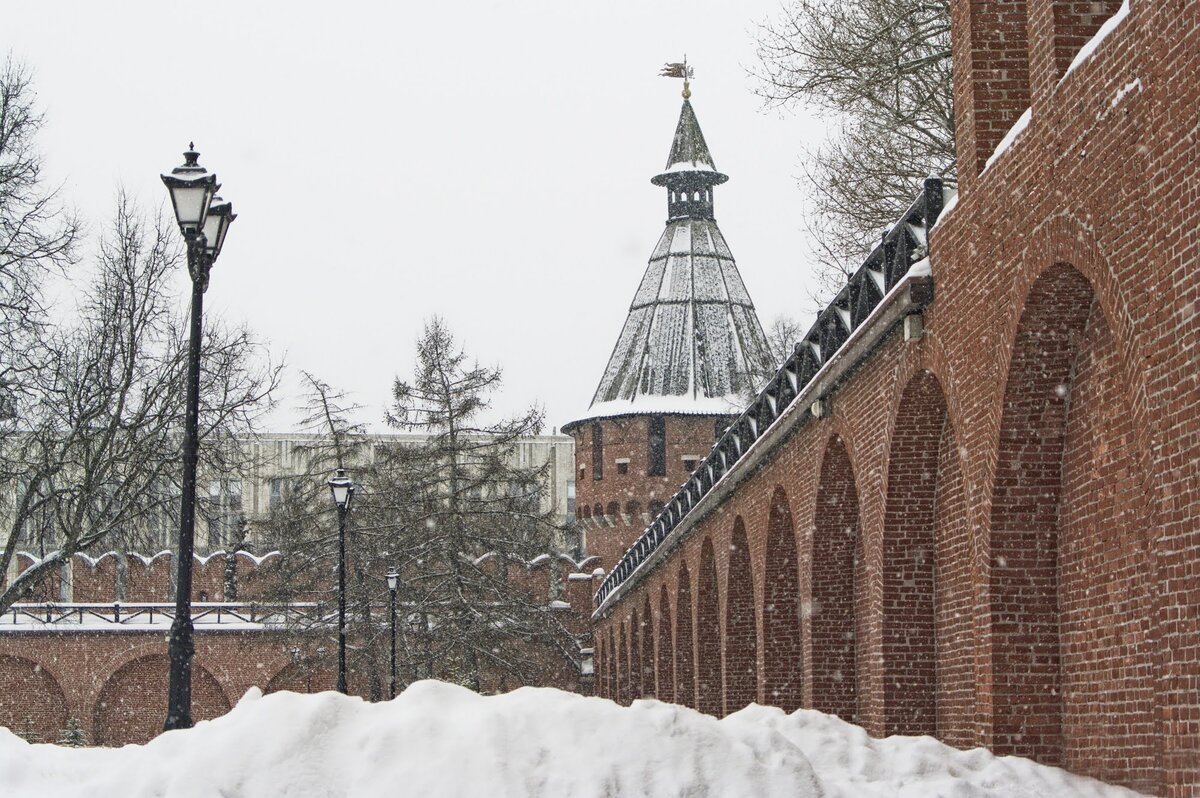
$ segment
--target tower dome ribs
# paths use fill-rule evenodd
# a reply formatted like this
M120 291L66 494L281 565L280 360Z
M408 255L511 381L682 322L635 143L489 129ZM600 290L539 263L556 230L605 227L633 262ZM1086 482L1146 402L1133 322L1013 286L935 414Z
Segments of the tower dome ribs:
M690 102L684 100L665 170L650 181L667 189L668 220L633 299L628 316L591 405L588 417L648 413L727 414L739 412L743 397L759 377L771 371L772 362L763 331L730 250L713 216L714 188L729 179L717 170Z

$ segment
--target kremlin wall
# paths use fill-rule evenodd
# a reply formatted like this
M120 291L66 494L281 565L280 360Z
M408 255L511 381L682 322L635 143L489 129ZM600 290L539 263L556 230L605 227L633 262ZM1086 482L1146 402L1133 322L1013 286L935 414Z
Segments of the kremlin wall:
M761 326L716 217L717 169L687 91L665 169L651 181L666 191L668 218L588 411L563 429L575 439L575 513L588 560L551 556L516 571L542 596L541 569L561 568L562 602L586 641L557 685L592 690L615 701L655 696L721 716L753 702L834 713L876 735L925 734L962 748L984 746L1162 796L1200 792L1200 232L1200 16L1188 3L1144 0L951 0L958 186L933 178L913 187L914 201L765 385L771 362ZM146 738L162 720L166 651L161 631L98 631L99 608L73 632L60 623L0 622L0 724L30 713L48 728L78 716L100 744ZM226 630L197 621L198 717L222 712L249 685L320 690L330 684L299 680L267 620L240 605ZM201 564L195 584L220 603L224 582ZM244 604L271 563L245 562ZM152 561L138 584L164 585Z

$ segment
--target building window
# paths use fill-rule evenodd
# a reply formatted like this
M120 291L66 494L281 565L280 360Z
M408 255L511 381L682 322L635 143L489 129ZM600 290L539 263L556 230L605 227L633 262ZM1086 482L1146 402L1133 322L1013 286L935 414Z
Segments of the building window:
M222 479L209 481L207 503L200 506L207 523L209 550L213 551L236 543L241 532L241 522L243 518L242 483L240 479Z
M279 509L282 503L283 495L283 479L277 477L269 479L269 490L268 511L274 511Z
M617 472L618 474L625 475L629 473L629 461L627 458L624 458L616 460Z
M696 470L699 459L694 456L684 456L682 460L684 472L689 475Z
M661 416L654 416L649 419L648 430L648 462L647 475L652 476L666 476L666 451L665 418Z
M569 480L566 484L566 500L567 504L566 513L568 519L573 519L576 515L576 491L575 482Z
M599 482L603 477L603 429L601 425L597 423L592 425L592 457L593 479Z

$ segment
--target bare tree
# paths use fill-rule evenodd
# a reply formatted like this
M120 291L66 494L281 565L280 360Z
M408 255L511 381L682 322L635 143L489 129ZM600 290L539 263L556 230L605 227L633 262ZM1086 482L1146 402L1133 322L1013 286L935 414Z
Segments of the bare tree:
M44 119L37 109L30 70L9 55L0 66L0 415L11 415L14 396L26 375L39 364L26 358L19 361L9 355L26 347L43 322L42 291L47 272L60 270L73 263L81 225L76 217L59 206L58 189L46 186L43 177L43 160L36 147L36 138Z
M766 332L767 342L774 361L774 366L777 370L791 355L795 346L801 339L805 331L797 320L779 313L771 322Z
M955 163L948 0L792 0L777 18L758 27L757 91L768 106L785 108L801 102L835 118L837 127L828 140L803 153L801 186L811 197L813 212L805 226L820 247L817 274L821 301L844 286L847 277L912 201L924 177L937 173L953 183Z
M75 318L66 324L44 324L26 348L4 352L24 375L14 415L0 422L0 498L8 501L0 534L0 574L7 572L20 545L40 549L41 561L21 573L0 592L0 612L25 595L77 553L110 542L137 546L151 518L178 503L188 322L169 290L170 274L179 267L181 253L171 224L160 217L150 221L123 192L118 198L113 222L99 243L92 282L83 290ZM210 318L202 342L201 413L202 458L207 468L220 472L238 466L239 447L227 445L233 438L249 433L260 414L268 409L281 367L269 363L264 349L246 329L229 329Z
M774 375L778 369L792 353L796 343L801 340L804 330L796 320L783 314L778 314L765 331L768 348L771 355L770 362L761 364L755 371L749 373L742 383L745 387L740 394L742 406L748 406L753 402L758 392Z

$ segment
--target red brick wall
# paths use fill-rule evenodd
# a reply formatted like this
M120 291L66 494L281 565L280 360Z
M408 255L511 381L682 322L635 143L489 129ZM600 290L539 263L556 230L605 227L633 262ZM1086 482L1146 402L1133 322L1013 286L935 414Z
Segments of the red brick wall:
M22 656L0 655L0 682L10 687L0 694L0 724L19 734L27 734L30 730L42 742L56 742L65 728L69 716L66 700L62 689L56 679L40 663Z
M810 608L811 630L811 706L851 721L858 718L857 683L860 634L855 614L855 599L864 582L855 576L860 561L859 504L853 472L845 447L835 437L826 451L821 468L814 520Z
M78 720L89 743L109 745L142 742L161 731L166 712L167 661L162 632L88 632L69 634L21 632L0 634L0 724L19 731L26 714L35 716L35 728L45 741L57 740L69 717ZM193 668L193 710L198 720L225 712L250 686L266 687L273 676L292 660L282 637L274 633L200 632L196 636L196 652Z
M940 438L945 429L945 401L935 378L925 371L911 381L901 397L891 441L887 474L887 501L882 554L886 567L883 582L883 660L890 665L884 683L885 729L888 734L936 734L935 577L937 550L935 531L935 506Z
M640 639L641 673L640 680L642 697L651 698L656 697L656 659L654 633L654 617L648 594L643 599L643 610L640 616L640 625L639 629Z
M696 688L696 709L717 716L722 714L723 700L722 651L724 647L721 633L720 616L720 598L715 554L712 541L707 538L703 541L697 573L697 585L694 597L695 602Z
M648 476L649 456L649 416L635 416L584 422L569 430L576 442L576 481L577 515L585 533L588 554L598 556L602 567L609 570L657 513L651 509L666 503L691 474L684 466L684 457L703 458L712 448L718 416L669 416L665 417L666 441L666 472L664 476ZM592 463L593 432L596 424L602 427L603 453L602 479L595 481ZM627 474L620 474L617 461L628 458Z
M1154 779L1157 739L1155 712L1153 632L1154 555L1143 465L1137 462L1131 418L1124 410L1126 396L1119 377L1111 330L1094 305L1075 361L1067 421L1060 504L1058 573L1064 707L1063 737L1072 741L1066 752L1066 767L1113 780L1148 783Z
M0 724L19 731L29 715L34 731L47 740L57 740L69 717L80 721L89 742L110 745L147 741L161 729L165 716L167 665L164 632L130 626L102 631L79 631L65 625L35 632L0 628ZM329 669L311 673L294 665L293 640L267 630L215 631L201 627L197 632L197 652L193 668L193 714L198 720L222 714L253 684L270 691L285 689L309 692L334 688L335 676ZM576 563L565 556L543 556L527 564L516 560L508 564L509 578L530 595L546 602L553 577L563 585L569 606L552 609L570 634L587 636L588 614L596 576L572 573L577 567L594 565L594 561ZM109 604L115 600L115 557L106 555L93 566L85 557L77 556L73 565L76 602ZM171 556L156 557L148 566L140 557L129 556L129 601L163 602L169 600ZM540 647L525 653L545 666L545 684L588 694L593 686L558 651ZM277 577L279 558L274 556L257 565L249 556L238 554L239 601L251 601L261 596L266 582ZM224 557L215 557L204 563L197 560L194 599L224 600ZM487 692L505 691L520 686L504 674L485 669L481 686ZM352 665L348 674L350 692L366 696L371 692L367 677L357 673Z
M727 650L729 602L744 578L730 579L734 529L744 527L755 603L760 684L699 673L698 701L711 713L752 687L769 703L780 679L803 683L802 704L852 714L872 733L924 729L958 746L989 745L1160 795L1191 796L1200 786L1200 279L1200 17L1186 4L1132 0L1132 11L1087 61L1063 77L1075 47L1117 5L1042 1L956 0L952 7L961 195L930 236L935 298L924 314L924 335L908 343L894 331L829 398L832 414L795 427L753 473L735 473L736 490L687 519L669 553L595 621L601 634L624 613L623 604L666 589L673 598L677 683L686 663L711 669L713 642ZM775 617L782 590L800 603L800 656L785 673L779 652L794 647L795 630ZM1032 104L1032 123L986 171L982 167L1009 125ZM792 521L797 564L793 576L779 543L780 496ZM695 579L683 602L680 573Z
M779 487L772 495L767 531L763 609L763 702L791 712L802 706L803 666L804 657L801 618L799 567L795 529L788 504L787 493Z
M689 707L696 707L696 665L695 632L693 620L693 595L690 573L685 563L681 564L677 573L675 635L675 670L676 702Z
M758 688L758 671L756 607L748 544L743 524L735 524L730 544L724 632L724 710L727 715L757 700Z
M90 742L96 745L115 746L130 743L143 744L161 733L165 714L170 662L166 654L154 654L127 663L109 677L97 698ZM207 720L220 716L230 709L230 700L212 675L202 666L194 665L192 671L192 711L194 721ZM153 697L160 699L162 717L148 710L147 705L153 703Z
M965 748L974 745L975 735L973 605L974 600L972 550L961 464L963 457L951 420L947 414L939 437L937 469L937 486L935 494L936 564L934 569L936 674L935 678L936 726L937 736L947 743Z
M664 584L660 587L659 612L657 620L658 628L656 639L657 652L656 669L656 697L664 701L675 701L674 677L675 665L675 648L673 628L673 615L669 594Z

